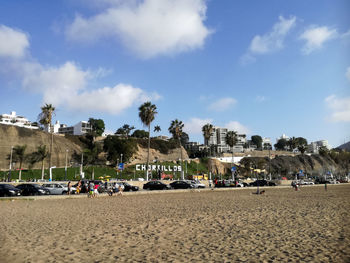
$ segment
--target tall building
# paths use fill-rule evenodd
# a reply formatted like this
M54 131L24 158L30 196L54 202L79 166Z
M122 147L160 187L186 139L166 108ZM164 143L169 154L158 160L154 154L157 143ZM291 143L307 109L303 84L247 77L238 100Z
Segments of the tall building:
M326 147L327 149L331 149L331 147L328 142L327 140L318 140L320 141L312 142L308 145L308 152L313 153L318 153L320 148L322 147Z
M242 134L238 134L237 137L237 141L236 145L231 148L226 142L226 138L227 134L230 130L226 128L224 128L213 126L213 131L208 141L208 147L213 146L215 147L217 152L220 153L229 152L233 150L235 152L239 152L243 151L243 147L246 142L246 135Z

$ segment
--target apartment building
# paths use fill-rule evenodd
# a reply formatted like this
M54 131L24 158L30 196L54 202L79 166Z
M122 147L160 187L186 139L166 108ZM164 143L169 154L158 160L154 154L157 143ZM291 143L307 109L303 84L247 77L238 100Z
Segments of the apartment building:
M38 126L32 124L29 120L22 116L17 115L15 111L11 111L11 113L9 114L4 114L0 115L0 124L10 125L27 128L32 129L38 129Z

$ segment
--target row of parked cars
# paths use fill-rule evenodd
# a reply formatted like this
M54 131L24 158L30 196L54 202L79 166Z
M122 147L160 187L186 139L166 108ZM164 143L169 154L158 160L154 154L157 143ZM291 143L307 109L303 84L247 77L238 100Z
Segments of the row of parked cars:
M190 189L201 188L205 188L205 184L201 183L200 181L194 180L177 180L179 181L175 181L169 184L166 184L160 181L151 181L143 185L143 189L146 190L159 190L178 189Z
M0 196L18 196L22 195L26 196L35 195L64 195L68 193L68 187L66 183L49 182L42 185L33 183L26 183L15 186L8 184L0 184ZM197 180L180 180L168 184L156 180L148 182L143 185L143 190L156 190L179 189L192 189L205 188L206 185ZM94 186L98 184L98 192L101 193L108 192L112 189L114 191L118 191L118 187L121 186L124 191L138 191L139 187L130 184L124 181L118 182L103 182L98 180L90 181L81 181L80 186L80 193L87 193L89 184L92 182ZM227 180L217 180L214 185L216 187L236 187L259 186L276 186L274 182L263 180L257 180L249 184L242 182ZM75 194L78 186L78 182L70 188L71 194Z
M219 187L217 188L224 187L240 187L259 186L276 186L276 183L272 181L262 180L255 180L254 182L248 183L239 181L229 180L219 180L215 182L215 187Z

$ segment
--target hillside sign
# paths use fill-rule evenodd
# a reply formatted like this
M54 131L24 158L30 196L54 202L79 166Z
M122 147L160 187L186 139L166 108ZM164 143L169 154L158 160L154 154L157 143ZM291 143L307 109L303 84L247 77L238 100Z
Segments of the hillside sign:
M154 171L171 172L180 172L182 171L181 166L176 165L170 166L171 165L166 166L162 165L148 165L148 170L150 171ZM139 164L137 165L136 166L136 171L146 171L146 164Z

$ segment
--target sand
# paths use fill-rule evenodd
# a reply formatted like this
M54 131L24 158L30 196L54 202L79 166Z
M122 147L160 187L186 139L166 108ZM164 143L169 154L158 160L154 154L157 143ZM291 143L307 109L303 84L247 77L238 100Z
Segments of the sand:
M238 189L224 192L219 190L179 193L169 192L165 194L134 194L111 197L106 196L93 199L84 198L66 199L52 199L29 201L0 201L0 262L350 262L350 184L333 186L329 184L327 193L323 186L305 187L297 192L290 188L267 188L264 195L252 194L256 189Z

